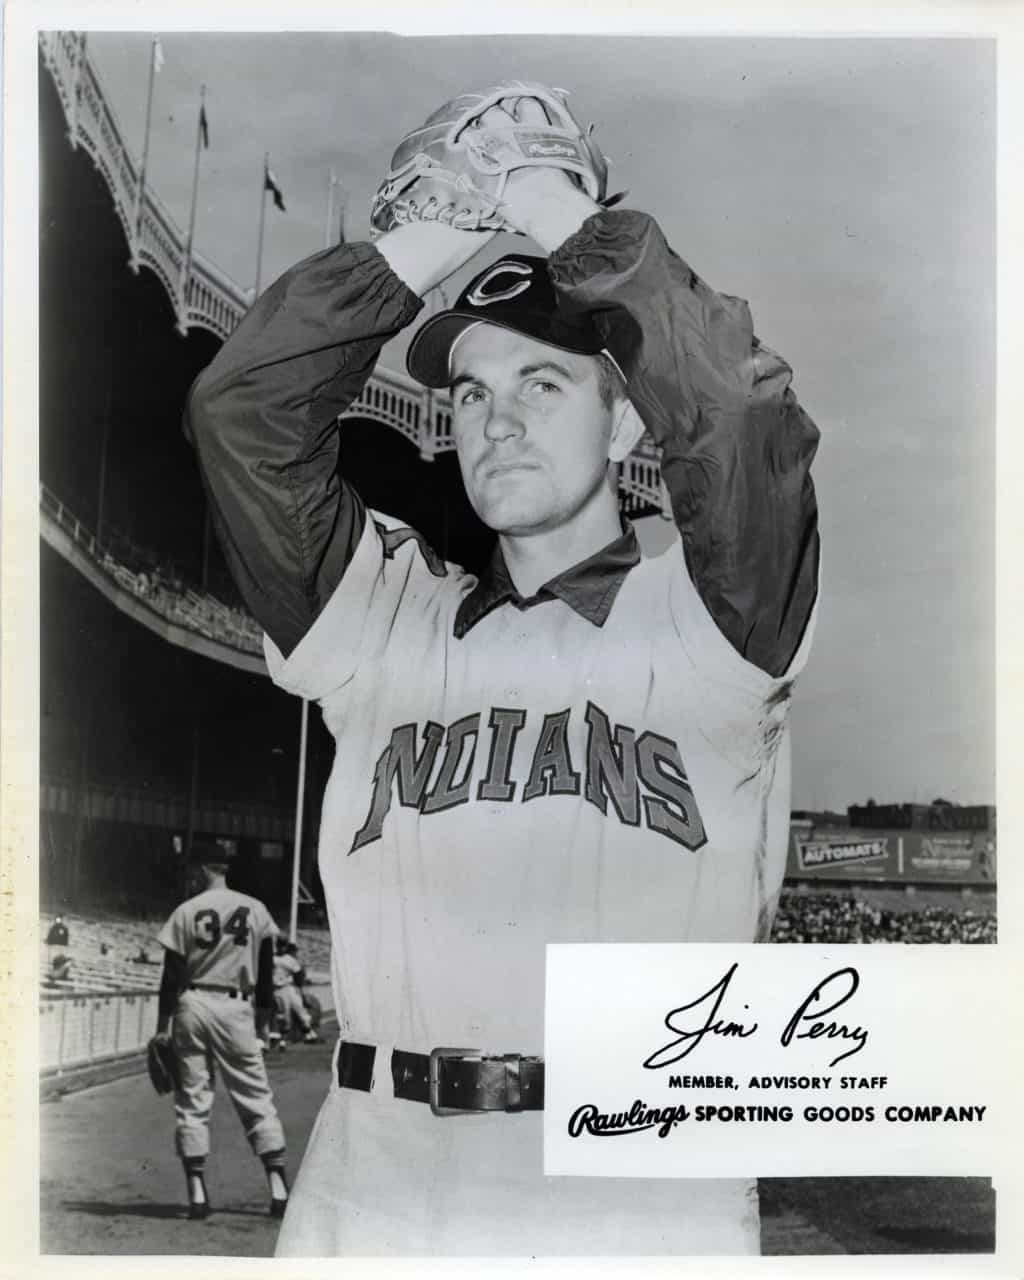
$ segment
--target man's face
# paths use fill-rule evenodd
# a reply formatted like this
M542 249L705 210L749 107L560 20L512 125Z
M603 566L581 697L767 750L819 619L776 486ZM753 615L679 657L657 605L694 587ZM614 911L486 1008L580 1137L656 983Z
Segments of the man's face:
M488 526L501 534L526 535L564 527L592 500L606 482L614 411L600 397L597 358L569 352L484 322L457 341L452 359L452 392L455 442L465 489L476 512Z

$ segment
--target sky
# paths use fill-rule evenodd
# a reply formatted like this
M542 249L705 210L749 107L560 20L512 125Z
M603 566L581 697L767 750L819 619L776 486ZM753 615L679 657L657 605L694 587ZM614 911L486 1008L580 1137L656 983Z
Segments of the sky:
M759 337L793 365L795 391L823 434L815 470L823 544L822 595L813 655L793 702L794 808L842 808L865 800L995 802L995 47L985 39L752 38L484 36L416 38L363 33L265 34L160 32L164 63L155 83L148 179L179 226L188 222L200 86L205 84L210 146L201 156L195 239L197 249L244 287L254 282L264 151L283 191L287 213L267 205L262 284L323 245L330 169L344 185L346 237L365 240L369 202L399 138L457 92L514 77L563 86L611 159L611 187L657 218L674 248L716 289L748 299ZM142 153L151 33L92 32L88 49L131 150ZM383 363L401 368L401 342L384 352Z

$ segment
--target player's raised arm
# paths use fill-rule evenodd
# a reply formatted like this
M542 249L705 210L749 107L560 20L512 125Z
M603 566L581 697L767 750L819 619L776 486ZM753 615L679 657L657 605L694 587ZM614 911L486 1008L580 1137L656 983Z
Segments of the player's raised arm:
M819 549L816 500L809 472L819 433L792 393L790 366L756 338L746 302L714 292L669 246L655 220L641 212L603 209L555 169L524 171L511 175L506 193L505 216L550 253L549 269L563 307L588 313L627 376L629 396L655 441L662 447L662 470L693 581L720 630L745 658L773 676L784 674L798 648L816 598Z
M756 339L746 302L714 292L669 248L657 224L646 214L612 210L596 214L551 257L554 284L568 304L597 310L594 319L626 373L630 398L662 452L662 471L692 579L720 630L743 657L772 675L784 675L798 649L816 598L819 552L817 505L809 470L820 435L791 390L791 370L783 359Z
M285 655L306 633L339 582L363 532L364 508L356 492L338 474L338 417L360 393L384 343L413 319L422 305L420 296L478 251L487 238L434 225L398 228L378 241L340 246L317 254L288 271L262 295L190 391L184 428L197 449L214 521L226 558L250 610Z

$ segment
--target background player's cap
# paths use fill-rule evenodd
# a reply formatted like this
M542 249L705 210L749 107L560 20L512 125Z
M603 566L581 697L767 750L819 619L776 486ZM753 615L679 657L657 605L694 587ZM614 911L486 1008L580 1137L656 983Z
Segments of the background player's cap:
M214 841L194 841L187 856L187 863L191 866L213 865L228 866L231 861L231 856L221 845Z
M484 322L516 331L559 348L583 354L595 355L604 350L604 341L587 317L568 316L559 311L555 292L548 273L546 258L508 253L478 274L460 295L454 307L431 318L419 329L409 349L406 364L411 375L426 386L436 388L450 386L450 355L458 338L470 326Z

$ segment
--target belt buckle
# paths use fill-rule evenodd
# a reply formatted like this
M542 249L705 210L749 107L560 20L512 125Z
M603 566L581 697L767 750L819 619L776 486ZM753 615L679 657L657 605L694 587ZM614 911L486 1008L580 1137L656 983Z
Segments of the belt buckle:
M442 1107L439 1103L439 1066L441 1058L462 1057L484 1057L481 1049L461 1047L436 1047L431 1050L429 1057L428 1083L430 1109L435 1116L449 1116L459 1114L475 1114L472 1108Z

